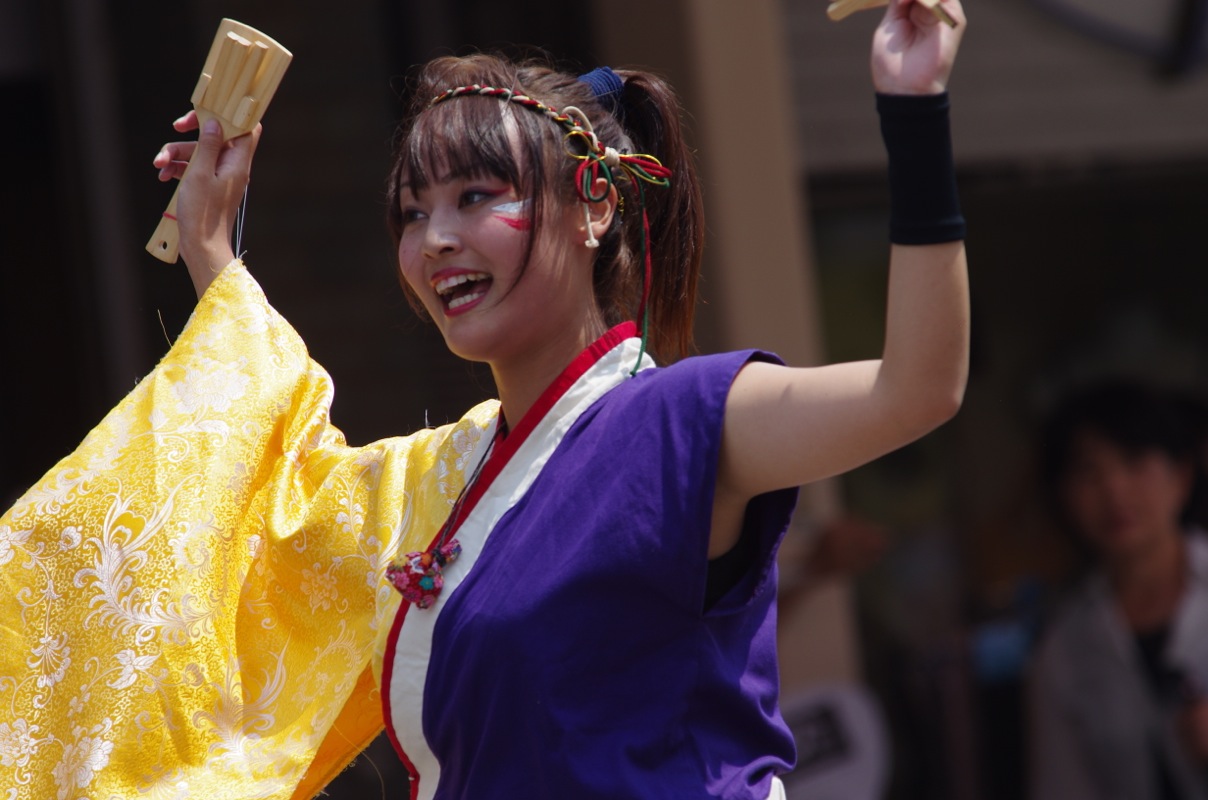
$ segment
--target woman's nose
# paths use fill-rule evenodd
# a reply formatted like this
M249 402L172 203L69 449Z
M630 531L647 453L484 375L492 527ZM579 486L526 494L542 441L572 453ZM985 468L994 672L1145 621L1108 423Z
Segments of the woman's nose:
M433 212L426 225L423 247L423 253L426 258L437 258L461 251L461 239L455 216L444 212Z

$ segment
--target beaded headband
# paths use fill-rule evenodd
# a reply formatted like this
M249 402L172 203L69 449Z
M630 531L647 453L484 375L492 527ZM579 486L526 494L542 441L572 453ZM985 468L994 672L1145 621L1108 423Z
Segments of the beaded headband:
M588 204L606 199L617 178L616 170L628 176L637 189L642 216L642 259L644 266L643 291L638 313L642 338L638 364L647 346L649 313L648 303L652 273L652 260L649 245L650 232L645 200L645 184L668 187L672 172L653 155L621 152L600 142L587 116L576 107L567 106L561 112L533 98L509 89L472 84L449 89L433 98L429 108L454 98L468 96L486 96L523 107L546 117L565 130L565 138L568 143L577 143L584 152L578 153L567 147L567 154L581 162L575 172L576 193L584 206L588 237L586 246L593 248L600 246L592 231ZM601 99L606 95L619 95L623 82L610 68L600 68L579 78ZM606 182L600 191L594 191L595 184L601 178Z
M581 161L575 177L577 193L583 203L598 202L606 198L615 180L614 170L620 169L634 180L635 184L646 183L663 187L668 186L671 171L652 155L626 153L605 145L599 141L588 118L576 107L568 106L562 112L526 95L508 89L473 84L449 89L431 100L430 107L450 99L469 95L488 96L527 108L546 117L565 129L567 141L577 140L583 147L584 153L576 153L568 150L568 154ZM594 192L592 188L598 178L604 178L606 185L600 192Z

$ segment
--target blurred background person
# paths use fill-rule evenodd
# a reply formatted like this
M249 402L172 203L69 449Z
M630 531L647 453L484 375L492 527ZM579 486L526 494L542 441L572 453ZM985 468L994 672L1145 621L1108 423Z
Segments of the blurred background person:
M1130 800L1192 800L1208 797L1208 571L1208 540L1198 522L1204 481L1203 452L1192 404L1140 383L1114 379L1089 385L1068 395L1050 415L1042 431L1042 474L1055 514L1086 558L1086 573L1058 607L1036 652L1029 685L1031 788L1033 800L1126 798Z

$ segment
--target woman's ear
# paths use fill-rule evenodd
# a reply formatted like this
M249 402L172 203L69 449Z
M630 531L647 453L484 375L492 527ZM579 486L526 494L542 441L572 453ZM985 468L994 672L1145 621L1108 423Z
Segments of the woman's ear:
M585 223L588 228L588 242L597 241L605 235L611 226L614 215L617 211L619 197L616 185L611 185L603 178L597 178L593 186L593 192L603 192L607 186L607 194L601 201L586 203Z

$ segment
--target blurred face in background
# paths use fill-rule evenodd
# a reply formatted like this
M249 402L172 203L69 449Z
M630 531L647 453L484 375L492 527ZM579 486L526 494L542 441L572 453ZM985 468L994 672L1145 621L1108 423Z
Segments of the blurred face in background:
M1107 561L1131 558L1169 543L1169 537L1181 537L1180 516L1189 498L1192 479L1191 466L1170 456L1160 449L1127 450L1094 430L1084 429L1074 437L1068 467L1062 485L1063 504L1070 520L1091 546Z

